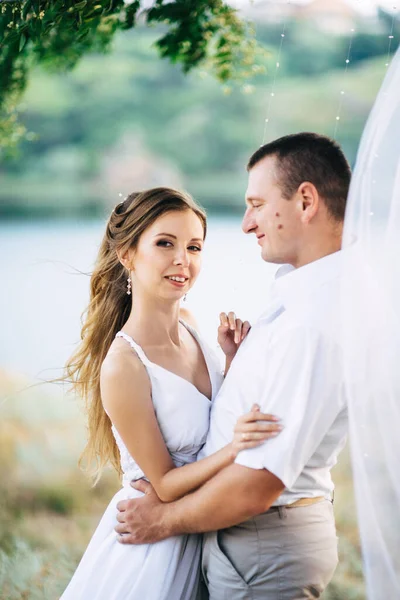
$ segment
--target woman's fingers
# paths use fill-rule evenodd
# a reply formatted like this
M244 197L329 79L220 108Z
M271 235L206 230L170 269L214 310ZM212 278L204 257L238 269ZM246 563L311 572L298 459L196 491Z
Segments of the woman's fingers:
M236 344L239 344L242 340L242 328L243 324L241 320L240 319L236 319L234 333L234 340Z
M230 311L228 314L228 317L229 327L232 331L235 330L236 324L236 316L234 312Z
M237 422L235 426L235 431L241 431L245 432L254 430L255 431L267 431L271 429L276 429L282 426L281 420L277 419L247 419L243 417L240 417Z
M252 430L264 430L264 424L280 424L280 418L270 414L260 412L260 408L257 404L253 404L251 411L240 416L237 421L235 427L235 432L240 431L244 432ZM269 428L265 426L265 430L269 430Z
M239 433L246 434L252 432L257 433L261 433L277 431L281 431L284 427L282 425L277 423L266 422L264 423L245 423L241 424L235 428L235 433Z
M258 440L262 440L277 436L280 433L281 429L277 430L273 430L258 432L250 431L252 432L242 432L237 434L238 438L238 442L246 442Z
M258 405L254 404L251 411L239 417L234 429L235 435L242 436L241 440L246 438L242 437L252 433L260 434L265 436L271 433L278 433L282 431L283 427L278 417L265 413L261 413Z
M234 341L237 345L241 343L246 336L249 331L251 327L249 321L242 322L242 320L237 318L234 312L230 311L228 314L223 312L219 314L220 322L219 328L225 333L228 330L232 332L233 334Z
M261 413L258 405L254 404L251 412L246 414L239 418L234 429L233 446L236 452L246 449L252 448L260 445L266 441L279 435L283 429L283 426L277 422L279 419L272 415Z
M242 434L236 434L233 441L233 446L236 452L246 449L256 447L262 444L268 440L274 438L278 436L280 432L278 431L273 431L271 432L265 432L261 434L254 433Z
M259 410L251 410L250 412L246 413L239 418L237 422L244 422L263 421L276 422L280 421L279 417L267 413L263 413Z
M229 328L229 324L228 317L226 314L227 313L220 313L220 326L225 329L225 328Z
M250 323L247 321L245 321L242 326L241 339L240 341L242 341L247 335L251 327Z

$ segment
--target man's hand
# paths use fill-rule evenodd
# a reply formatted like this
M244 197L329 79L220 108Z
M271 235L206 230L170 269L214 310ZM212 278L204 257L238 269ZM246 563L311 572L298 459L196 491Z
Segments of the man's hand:
M115 529L119 535L118 540L123 543L134 544L152 543L178 535L211 531L231 527L267 510L284 489L284 485L275 475L264 469L254 469L234 464L224 469L197 490L172 503L161 503L150 484L142 480L130 484L136 489L144 493L145 497L118 502L117 507L120 511L117 518L119 522Z
M118 535L118 542L125 544L136 544L153 543L171 536L164 517L168 509L168 505L161 502L155 492L151 484L144 480L139 480L131 483L133 488L144 493L143 497L135 499L131 499L120 501L117 505L118 512L117 517L118 525L114 528Z

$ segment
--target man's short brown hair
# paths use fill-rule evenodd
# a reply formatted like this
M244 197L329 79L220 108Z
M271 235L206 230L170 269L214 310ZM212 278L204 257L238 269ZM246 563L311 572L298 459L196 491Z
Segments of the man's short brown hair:
M351 169L340 146L333 140L328 137L314 133L305 132L285 136L262 146L252 155L246 168L249 170L262 159L268 156L275 156L277 160L277 169L278 183L282 191L283 196L288 199L292 198L301 184L306 181L313 184L324 201L329 213L335 220L340 221L344 219L346 203L351 177Z

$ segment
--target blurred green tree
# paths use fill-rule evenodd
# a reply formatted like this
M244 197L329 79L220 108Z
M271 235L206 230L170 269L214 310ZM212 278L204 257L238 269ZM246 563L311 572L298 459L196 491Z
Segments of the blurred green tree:
M151 3L139 0L0 0L0 145L14 147L25 133L25 129L18 121L17 105L26 86L30 71L37 63L58 71L73 68L85 54L91 51L107 52L117 31L131 29L141 20L149 24L163 24L162 32L156 43L160 56L181 64L185 73L207 61L219 81L225 81L245 74L247 69L253 64L257 46L247 23L240 19L234 9L220 0L157 0Z

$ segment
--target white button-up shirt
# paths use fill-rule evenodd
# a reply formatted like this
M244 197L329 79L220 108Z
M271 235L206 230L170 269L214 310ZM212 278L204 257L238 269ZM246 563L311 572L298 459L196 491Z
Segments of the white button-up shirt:
M329 473L345 443L347 432L347 410L344 388L339 316L339 295L342 252L337 252L297 269L286 266L280 268L274 283L271 304L268 310L259 318L242 344L212 407L209 434L201 456L206 456L218 450L231 441L234 427L239 416L250 410L253 403L258 403L262 411L280 417L284 428L280 435L265 442L258 447L240 452L235 463L256 469L267 469L282 481L286 488L274 505L289 504L300 498L323 496L330 499L334 487Z

